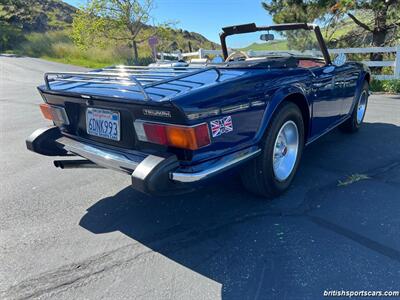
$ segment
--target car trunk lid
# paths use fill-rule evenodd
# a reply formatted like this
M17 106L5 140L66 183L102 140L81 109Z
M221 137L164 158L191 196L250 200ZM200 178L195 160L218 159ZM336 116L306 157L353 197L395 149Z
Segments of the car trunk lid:
M117 102L95 97L88 99L81 97L66 95L62 95L51 93L46 93L42 91L42 95L48 104L64 108L69 120L69 124L61 127L64 133L103 144L130 149L136 149L138 148L134 125L134 120L149 120L161 122L181 123L185 121L184 115L173 105L169 101L157 104L153 102L130 102L123 101ZM114 136L110 134L100 135L95 135L96 130L91 130L90 122L94 123L97 122L97 126L102 126L101 121L107 120L108 114L112 123L112 131L117 130L118 125L118 134ZM98 117L90 119L94 112Z

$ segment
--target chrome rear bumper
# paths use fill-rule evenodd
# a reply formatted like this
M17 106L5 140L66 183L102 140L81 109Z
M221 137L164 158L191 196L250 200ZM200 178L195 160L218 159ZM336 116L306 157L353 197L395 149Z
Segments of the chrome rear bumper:
M132 173L146 157L146 155L140 153L128 155L108 150L92 145L87 144L65 137L61 137L55 140L58 146L62 148L68 152L87 159L102 167L115 170L120 171L127 173Z
M242 163L258 155L261 150L255 147L246 149L196 166L186 167L180 165L175 155L171 155L163 157L132 150L123 151L119 150L114 150L94 144L77 140L72 138L56 134L56 129L54 127L45 129L39 129L32 134L26 141L28 149L39 154L64 156L68 154L72 154L87 159L82 161L82 167L88 167L88 160L101 167L118 171L131 175L133 187L144 192L152 193L154 190L158 190L164 188L170 189L175 184L195 183L206 179L221 173ZM74 160L74 167L79 167L79 161ZM53 153L49 152L46 148L51 148ZM65 159L63 163L69 162Z
M176 181L186 183L195 182L203 180L221 173L258 155L261 151L261 149L247 149L220 159L210 164L203 170L195 172L183 172L175 171L170 173L170 179Z

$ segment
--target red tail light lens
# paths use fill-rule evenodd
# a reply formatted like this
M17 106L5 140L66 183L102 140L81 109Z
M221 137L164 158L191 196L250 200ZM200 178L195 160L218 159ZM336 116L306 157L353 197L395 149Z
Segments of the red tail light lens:
M201 125L194 127L196 139L197 139L197 144L201 147L208 145L211 143L208 127L209 126L205 123L201 124Z
M165 126L161 125L155 124L144 123L143 126L147 139L147 141L159 144L166 145L168 144L167 136L166 135Z
M135 129L139 140L164 145L185 149L195 150L208 145L211 143L207 124L205 123L191 127L186 126L170 125L154 123L148 123L140 121L135 121Z

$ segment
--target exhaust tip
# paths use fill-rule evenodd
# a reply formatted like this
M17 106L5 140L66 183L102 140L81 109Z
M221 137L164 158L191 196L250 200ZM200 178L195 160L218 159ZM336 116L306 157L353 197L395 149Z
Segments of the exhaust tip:
M100 166L98 166L92 162L88 160L84 160L80 159L81 160L57 160L53 161L54 166L57 168L65 169L80 168L100 168Z
M57 168L65 169L64 168L64 166L62 162L60 161L53 161L54 166Z

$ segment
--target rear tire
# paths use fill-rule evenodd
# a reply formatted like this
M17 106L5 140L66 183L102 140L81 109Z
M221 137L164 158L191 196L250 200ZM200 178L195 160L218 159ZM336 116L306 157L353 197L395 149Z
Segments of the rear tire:
M363 85L362 89L359 95L352 112L351 117L342 124L339 127L340 130L347 133L353 133L357 131L358 131L361 126L364 119L368 103L369 88L369 84L366 80Z
M246 189L255 194L263 197L270 198L280 195L288 189L296 173L302 154L304 146L304 124L301 111L298 106L291 102L284 102L273 116L262 141L262 151L260 155L249 163L243 170L241 174L242 182Z

